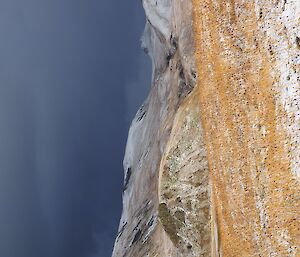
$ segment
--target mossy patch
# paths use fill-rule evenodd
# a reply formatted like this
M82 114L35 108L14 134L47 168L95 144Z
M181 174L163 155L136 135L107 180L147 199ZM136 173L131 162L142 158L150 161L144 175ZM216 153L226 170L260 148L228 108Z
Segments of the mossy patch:
M180 221L181 223L185 223L185 212L181 210L177 210L175 213L175 215L176 219Z
M162 224L166 232L169 236L172 242L177 246L179 242L180 238L177 234L177 228L175 219L172 216L166 204L167 203L163 203L159 204L159 217Z

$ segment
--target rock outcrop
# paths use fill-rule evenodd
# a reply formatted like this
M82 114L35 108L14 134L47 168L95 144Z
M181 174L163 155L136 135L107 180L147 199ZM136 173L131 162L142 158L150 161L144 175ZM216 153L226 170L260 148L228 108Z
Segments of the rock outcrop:
M124 180L123 211L112 257L226 256L230 257L275 256L299 256L300 222L299 210L300 192L299 180L300 168L300 1L294 0L217 0L142 0L147 19L142 46L151 58L153 66L152 88L148 98L138 112L130 128L124 163L125 176Z

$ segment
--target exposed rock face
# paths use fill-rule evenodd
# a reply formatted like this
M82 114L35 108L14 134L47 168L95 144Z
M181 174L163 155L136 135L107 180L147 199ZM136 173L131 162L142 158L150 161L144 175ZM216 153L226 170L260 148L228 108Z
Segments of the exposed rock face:
M199 88L201 112L209 160L212 188L212 205L214 209L213 218L219 239L215 239L215 255L230 256L300 256L296 246L300 246L299 221L299 199L300 143L300 89L299 78L300 52L297 39L299 35L300 1L282 1L220 1L194 0L197 59L199 78Z
M210 256L299 256L300 234L299 216L300 135L300 1L284 0L269 1L265 0L217 0L142 0L148 20L143 38L143 47L153 61L153 83L150 95L138 112L130 129L124 162L125 176L123 201L124 207L119 230L113 253L113 257Z

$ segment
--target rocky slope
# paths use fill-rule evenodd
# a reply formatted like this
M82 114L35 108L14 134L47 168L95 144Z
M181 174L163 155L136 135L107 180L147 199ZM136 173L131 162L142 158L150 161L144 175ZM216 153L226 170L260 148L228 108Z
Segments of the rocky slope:
M124 181L123 210L120 226L113 253L113 257L210 256L299 256L299 217L300 129L300 1L284 0L217 0L142 0L148 21L145 28L142 46L152 59L153 67L153 79L151 92L132 123L129 134L124 162L125 177Z

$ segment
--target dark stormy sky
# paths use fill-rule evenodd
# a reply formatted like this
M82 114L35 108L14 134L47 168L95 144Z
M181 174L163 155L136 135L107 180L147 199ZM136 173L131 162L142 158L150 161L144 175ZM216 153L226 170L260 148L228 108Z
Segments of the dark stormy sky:
M123 176L122 164L129 122L146 95L150 84L150 68L149 62L138 46L145 20L140 1L105 0L0 0L0 257L110 257L121 213L121 196Z

